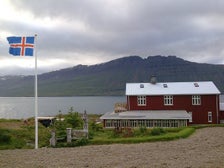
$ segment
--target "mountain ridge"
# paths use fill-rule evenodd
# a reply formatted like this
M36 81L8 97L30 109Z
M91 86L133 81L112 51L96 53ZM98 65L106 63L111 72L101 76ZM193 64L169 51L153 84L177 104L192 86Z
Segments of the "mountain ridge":
M224 65L219 65L191 62L175 56L162 56L158 55L156 56L150 56L146 58L142 58L139 56L128 56L109 61L104 63L92 65L80 65L38 75L38 92L39 96L99 96L124 95L126 83L133 82L149 82L150 76L155 75L158 82L175 82L198 81L213 81L222 93L224 90ZM34 78L33 76L24 76L20 77L16 76L14 77L2 77L0 81L0 96L33 96Z

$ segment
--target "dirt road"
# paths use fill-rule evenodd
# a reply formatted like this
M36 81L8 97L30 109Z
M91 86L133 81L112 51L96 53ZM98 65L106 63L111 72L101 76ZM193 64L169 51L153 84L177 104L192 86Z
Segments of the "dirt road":
M100 168L146 168L150 167L167 168L165 167L174 168L202 168L206 167L213 168L224 168L224 127L216 127L214 128L205 128L197 130L193 135L186 139L182 139L168 142L155 142L151 143L129 144L100 145L98 146L88 146L72 148L44 148L36 150L0 150L0 166L5 168L10 167L19 167L23 168L25 167L30 168L52 167L56 168L61 167L73 167L77 168L81 167Z

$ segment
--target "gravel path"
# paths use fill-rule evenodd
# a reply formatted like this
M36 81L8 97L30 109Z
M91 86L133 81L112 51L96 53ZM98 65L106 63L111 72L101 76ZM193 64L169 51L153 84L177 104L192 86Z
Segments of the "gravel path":
M141 143L139 144L120 144L108 145L88 146L72 148L44 148L36 150L32 149L26 150L0 150L0 167L20 168L36 168L47 167L62 168L73 167L77 168L81 167L100 168L146 168L150 167L167 168L165 167L174 168L207 168L205 167L214 168L224 168L224 127L216 127L214 128L206 128L197 130L193 135L186 139L182 139L174 141L166 142Z

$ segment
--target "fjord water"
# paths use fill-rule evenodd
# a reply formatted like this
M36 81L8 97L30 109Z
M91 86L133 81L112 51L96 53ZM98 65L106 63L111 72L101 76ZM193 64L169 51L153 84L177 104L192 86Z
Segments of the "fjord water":
M112 111L114 107L114 104L118 102L126 102L126 100L125 96L83 96L79 97L39 97L38 100L38 116L54 116L58 114L60 110L62 114L67 114L69 110L72 106L74 110L75 111L82 113L83 113L85 109L89 114L103 114L107 112ZM32 117L34 117L34 98L32 97L0 97L0 118L11 119L24 119Z
M38 107L39 111L38 116L53 116L58 115L60 110L62 114L66 114L69 110L72 106L73 107L75 112L76 111L82 113L83 113L85 109L89 114L103 114L107 112L112 111L114 107L114 104L118 102L126 102L126 97L124 96L84 96L80 97L39 97L38 100ZM0 97L0 118L11 119L24 119L32 117L34 117L34 98L32 97ZM220 100L223 104L224 102L224 95L220 95Z

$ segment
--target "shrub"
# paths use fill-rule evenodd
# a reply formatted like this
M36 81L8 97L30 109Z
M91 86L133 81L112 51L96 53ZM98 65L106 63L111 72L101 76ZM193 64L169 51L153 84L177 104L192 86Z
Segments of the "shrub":
M8 132L9 131L4 130L0 130L0 144L7 144L11 142L11 137Z
M133 137L133 129L128 127L129 128L126 128L122 129L122 137Z
M116 127L118 128L113 128L115 129L111 132L109 137L112 138L117 138L121 137L122 130L120 129L122 128Z
M148 134L148 129L144 126L140 126L139 128L135 129L134 130L134 136L138 136L136 137L140 136L144 136Z
M141 126L140 128L139 126L139 130L141 134L146 134L147 132L147 128L145 126Z
M151 131L151 135L153 136L160 135L165 133L165 130L162 128L153 128Z
M88 144L89 140L86 138L82 138L75 141L75 146L83 146Z
M85 138L80 138L82 139L78 139L74 141L73 141L70 143L64 142L60 142L56 144L56 147L74 147L87 145L89 142L89 140Z
M22 139L18 139L18 137L16 140L15 136L13 139L12 137L12 142L10 144L9 148L16 149L31 148L33 148L33 145L30 145L33 143L31 143L28 145L26 141Z
M95 131L99 131L103 130L102 124L96 124L93 120L91 123L90 121L89 128L90 130Z
M88 130L88 137L89 139L93 139L94 135L94 132L90 130L89 132Z
M73 108L71 106L69 113L65 118L65 121L73 127L71 128L78 128L82 127L83 123L83 121L78 112L74 112Z

